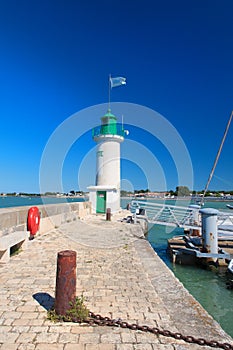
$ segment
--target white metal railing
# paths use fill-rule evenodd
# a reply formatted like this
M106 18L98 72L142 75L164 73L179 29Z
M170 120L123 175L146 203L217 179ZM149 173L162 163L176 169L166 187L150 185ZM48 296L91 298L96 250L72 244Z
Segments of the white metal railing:
M233 215L229 214L225 212L220 212L218 216L218 235L220 239L231 240L233 240Z
M149 223L157 224L176 227L187 228L200 229L201 225L201 217L199 213L197 208L178 206L171 205L167 204L161 204L152 202L148 202L132 200L130 206L131 212L140 215L143 211ZM233 215L226 212L219 212L218 219L218 225L219 229L233 231Z
M156 224L166 225L168 226L198 228L200 225L194 221L194 209L185 207L165 204L160 204L151 202L135 201L135 200L131 202L131 212L139 214L145 209L145 214L148 222Z
M233 215L230 214L226 212L219 212L218 217L218 225L223 226L221 225L229 226L233 225Z

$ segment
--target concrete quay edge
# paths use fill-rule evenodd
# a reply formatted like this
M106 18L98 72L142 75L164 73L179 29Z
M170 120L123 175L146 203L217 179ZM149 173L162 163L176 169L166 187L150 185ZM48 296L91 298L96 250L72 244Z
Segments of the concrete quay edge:
M175 324L179 324L181 329L181 334L188 334L197 338L201 337L210 339L211 337L216 340L218 338L219 340L228 339L228 341L232 341L232 339L202 306L188 291L172 272L154 251L150 244L146 241L144 245L140 242L135 242L136 249L154 288L159 295L167 309L168 313ZM192 325L192 329L190 331L190 325Z
M55 293L56 261L57 252L66 249L72 249L77 251L77 295L83 294L87 300L87 305L91 311L129 322L148 325L200 338L222 342L227 342L233 344L232 338L224 332L218 324L187 291L164 263L160 259L146 240L141 238L141 226L122 223L118 220L126 213L122 212L119 216L113 216L111 222L106 222L103 216L88 215L83 219L64 223L59 228L55 228L44 234L39 234L33 241L29 242L29 248L18 255L12 257L8 264L0 267L0 350L92 350L96 349L109 350L152 350L159 349L163 350L210 349L209 347L186 343L180 340L125 329L108 327L92 327L70 323L53 323L47 319L46 307L51 307Z

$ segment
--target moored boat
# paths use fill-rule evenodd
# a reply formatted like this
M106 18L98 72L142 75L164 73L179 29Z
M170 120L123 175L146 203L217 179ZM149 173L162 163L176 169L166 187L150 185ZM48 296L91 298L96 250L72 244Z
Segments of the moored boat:
M233 277L233 260L232 258L228 265L228 273L229 271L232 275Z
M233 289L233 259L231 259L228 265L227 272L227 288L229 289Z

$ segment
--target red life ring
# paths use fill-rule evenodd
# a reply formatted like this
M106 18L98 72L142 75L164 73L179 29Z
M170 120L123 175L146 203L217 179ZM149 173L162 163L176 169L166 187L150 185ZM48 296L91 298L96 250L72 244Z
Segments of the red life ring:
M40 220L40 215L38 207L31 207L28 212L27 223L27 228L31 235L35 235L38 230L39 230Z

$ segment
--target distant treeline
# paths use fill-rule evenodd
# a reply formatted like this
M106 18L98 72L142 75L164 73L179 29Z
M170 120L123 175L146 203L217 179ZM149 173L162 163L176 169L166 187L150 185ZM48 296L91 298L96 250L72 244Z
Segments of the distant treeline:
M10 196L24 196L33 197L50 196L75 196L80 195L80 196L85 194L85 192L81 191L77 191L71 190L70 192L66 193L53 192L37 193L27 193L23 192L15 193L17 192L6 193L2 193L0 194L1 196L5 195Z
M121 190L121 196L144 194L145 196L154 194L157 195L161 194L162 195L183 197L186 196L201 196L204 194L204 190L198 191L194 190L190 190L187 186L177 186L175 192L174 190L164 191L152 191L149 189L142 189L131 191ZM28 196L32 197L32 196L36 197L47 196L82 196L87 194L87 192L72 190L66 193L53 192L37 193L27 193L23 192L15 193L17 192L7 193L0 193L1 196L5 195L10 196ZM213 196L216 197L233 196L233 190L228 191L224 190L210 190L206 192L205 197L209 197Z
M10 196L30 196L28 197L35 196L40 197L41 195L42 194L34 193L27 193L21 192L23 193L10 192L12 193L1 193L1 196L5 195Z
M149 189L143 190L145 189L135 190L133 192L122 190L121 192L121 196L144 194L145 195L150 195L154 194L158 195L161 194L171 196L176 196L180 197L189 196L201 196L204 194L204 190L198 191L194 190L190 190L187 186L177 186L175 192L174 190L164 191L152 191ZM211 197L209 196L220 197L226 196L228 195L233 196L233 190L228 191L224 190L220 190L216 191L212 190L210 190L206 192L205 197Z

